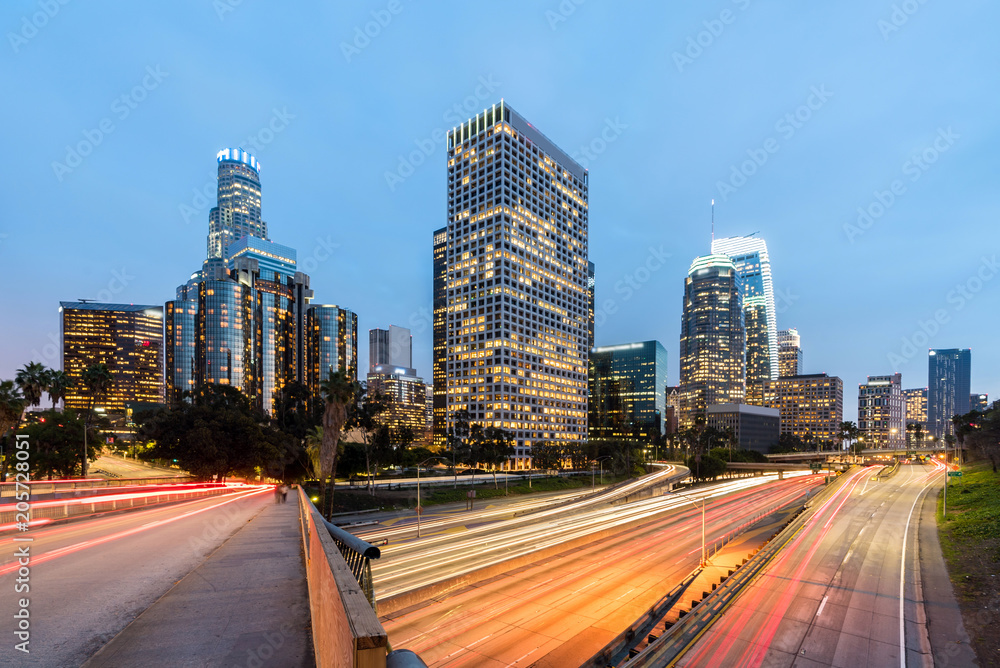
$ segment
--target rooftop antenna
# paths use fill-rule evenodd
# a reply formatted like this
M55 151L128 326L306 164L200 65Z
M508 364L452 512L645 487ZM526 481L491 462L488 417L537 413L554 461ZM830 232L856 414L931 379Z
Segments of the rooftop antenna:
M94 299L86 299L80 298L77 300L81 303L85 303L84 304L92 302L96 302L96 300Z
M711 202L712 211L711 216L711 234L713 245L714 243L714 199L712 199Z

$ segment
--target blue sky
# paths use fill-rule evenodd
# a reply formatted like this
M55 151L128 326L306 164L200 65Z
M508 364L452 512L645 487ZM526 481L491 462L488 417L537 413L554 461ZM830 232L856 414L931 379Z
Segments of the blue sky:
M590 170L590 251L598 274L599 345L658 338L668 349L670 382L675 385L683 280L692 259L709 251L711 199L719 237L759 232L770 248L781 328L798 327L803 339L806 372L838 374L845 383L845 419L855 419L857 385L867 377L901 371L905 388L926 386L926 348L972 347L972 390L1000 396L998 214L996 154L1000 153L996 75L1000 7L983 0L922 0L791 4L758 0L718 0L690 6L589 1L477 3L358 2L319 7L231 0L142 4L11 0L0 9L4 147L0 162L0 261L8 286L0 298L0 379L32 359L57 367L58 301L82 298L161 305L204 259L208 211L214 204L215 153L226 146L244 146L262 161L263 211L273 241L297 248L319 303L336 303L358 312L363 364L367 362L367 329L395 324L413 328L417 370L430 378L431 231L445 224L445 161L441 133L501 97Z

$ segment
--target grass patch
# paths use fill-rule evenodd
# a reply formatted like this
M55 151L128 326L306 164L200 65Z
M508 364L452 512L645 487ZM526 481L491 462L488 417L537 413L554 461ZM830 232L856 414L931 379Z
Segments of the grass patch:
M530 489L527 481L520 481L516 484L509 484L506 491L508 496L591 488L590 476L574 476L572 477L553 477L532 480ZM421 504L425 506L465 501L467 498L466 493L471 489L467 484L457 488L421 488ZM505 497L503 481L498 479L499 488L495 489L492 481L475 485L476 501ZM614 477L604 474L605 484L612 484L624 479L624 477Z

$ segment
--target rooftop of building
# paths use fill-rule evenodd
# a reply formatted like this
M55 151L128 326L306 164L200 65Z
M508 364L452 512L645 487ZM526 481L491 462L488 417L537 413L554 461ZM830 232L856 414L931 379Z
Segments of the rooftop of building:
M79 301L75 302L60 301L60 309L98 311L133 312L140 312L154 310L162 314L162 305L124 304L101 303L88 301L83 302Z
M259 174L261 165L252 154L240 148L227 148L217 152L217 162L236 162L244 164L248 166Z

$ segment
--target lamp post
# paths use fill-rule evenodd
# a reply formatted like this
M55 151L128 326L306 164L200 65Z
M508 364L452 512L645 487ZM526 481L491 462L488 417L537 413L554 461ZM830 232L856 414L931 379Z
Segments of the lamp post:
M707 500L706 498L701 499L702 535L701 557L700 566L704 568L707 564L706 541L706 523L705 508ZM698 500L688 496L686 494L675 491L673 493L677 494L685 498L688 498L690 502L694 503Z
M444 461L448 461L445 458L436 456L435 457L431 457L417 464L417 506L416 510L417 514L417 538L420 538L420 524L422 509L420 502L420 471L422 466L428 462L436 459Z
M599 462L600 470L600 478L603 486L603 460L612 458L610 457L612 456L604 456L597 459L598 464Z

